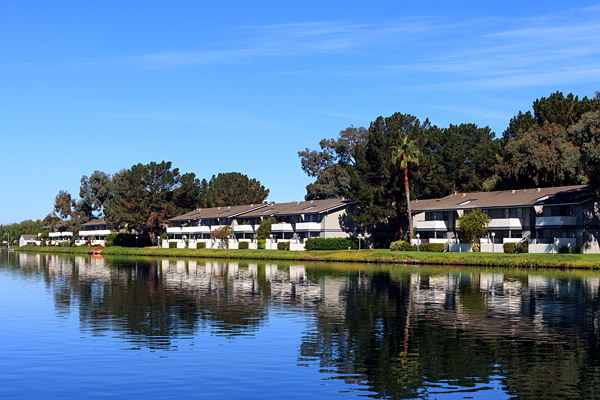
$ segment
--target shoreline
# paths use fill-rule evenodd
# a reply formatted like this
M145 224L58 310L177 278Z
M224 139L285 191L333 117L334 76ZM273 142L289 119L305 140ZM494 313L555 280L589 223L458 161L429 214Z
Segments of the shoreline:
M278 260L316 262L337 262L412 265L437 265L530 268L589 269L600 269L600 254L543 254L465 253L402 252L381 249L351 250L305 251L300 252L275 250L184 249L140 248L118 247L106 247L99 255L199 258L225 259ZM17 252L25 252L86 255L97 248L93 247L36 247L26 246L12 249Z

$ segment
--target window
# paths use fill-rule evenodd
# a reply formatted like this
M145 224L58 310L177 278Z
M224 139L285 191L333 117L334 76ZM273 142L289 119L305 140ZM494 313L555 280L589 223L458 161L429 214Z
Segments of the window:
M517 208L517 218L522 219L523 217L523 209L521 208Z

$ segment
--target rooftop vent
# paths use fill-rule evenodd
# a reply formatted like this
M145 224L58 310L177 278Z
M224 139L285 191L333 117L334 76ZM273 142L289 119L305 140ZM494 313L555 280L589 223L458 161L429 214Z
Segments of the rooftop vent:
M540 188L536 188L535 190L536 192L540 192L542 190Z
M471 202L470 200L467 200L463 202L458 204L460 206L465 205Z
M514 194L515 192L515 190L511 190L511 194Z

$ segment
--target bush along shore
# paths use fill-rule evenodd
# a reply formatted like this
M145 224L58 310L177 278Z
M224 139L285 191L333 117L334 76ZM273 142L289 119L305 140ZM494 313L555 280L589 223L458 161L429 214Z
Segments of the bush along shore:
M443 252L392 251L382 249L356 250L314 250L306 251L230 249L175 249L123 247L115 246L106 248L99 254L104 255L179 257L196 258L209 258L273 260L314 261L380 263L411 264L451 265L464 266L488 266L530 268L581 268L585 269L596 268L600 269L600 254L534 254L528 253L516 254L494 253L479 253L475 252L465 253ZM99 248L95 247L47 247L25 246L15 249L19 251L49 253L87 254Z

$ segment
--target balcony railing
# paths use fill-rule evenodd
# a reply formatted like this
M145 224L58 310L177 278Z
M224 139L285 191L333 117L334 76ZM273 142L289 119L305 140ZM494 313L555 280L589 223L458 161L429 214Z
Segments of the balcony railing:
M237 225L232 228L234 228L234 232L239 233L254 233L254 229L252 225Z
M271 227L271 231L274 232L294 232L294 230L292 224L288 223L279 223L277 224L272 224Z
M321 223L317 222L303 222L301 223L297 223L296 226L296 231L299 232L308 232L321 231L323 230L322 225Z
M571 226L576 225L576 217L572 216L554 216L552 217L536 217L536 227L542 227L563 226Z
M448 225L448 221L440 220L432 220L430 221L417 221L417 230L430 231L432 230L437 231L447 231L449 230Z
M108 230L96 230L84 231L80 231L79 230L78 235L82 237L93 236L105 236L111 233L111 231L107 229Z
M497 219L492 219L489 225L489 228L494 229L515 229L522 230L522 224L521 219L517 218L499 218Z

